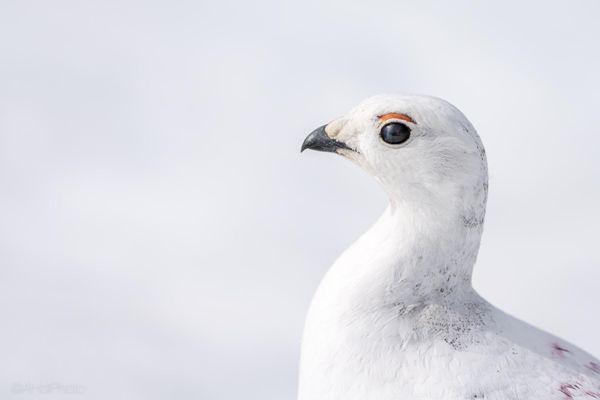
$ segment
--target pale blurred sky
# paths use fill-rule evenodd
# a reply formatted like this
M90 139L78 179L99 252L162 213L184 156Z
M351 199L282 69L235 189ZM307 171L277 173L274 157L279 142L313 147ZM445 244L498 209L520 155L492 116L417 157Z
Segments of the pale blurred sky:
M318 282L332 261L377 218L386 205L383 193L366 174L340 157L315 153L299 155L302 139L314 128L338 116L369 95L385 92L410 92L441 96L458 106L476 126L486 146L490 165L490 194L486 226L474 286L498 307L600 355L600 256L598 251L600 146L600 3L596 1L411 2L399 1L344 2L140 1L4 1L0 2L0 264L0 398L75 398L64 395L10 394L14 384L58 383L85 387L84 399L295 399L299 345L305 313Z

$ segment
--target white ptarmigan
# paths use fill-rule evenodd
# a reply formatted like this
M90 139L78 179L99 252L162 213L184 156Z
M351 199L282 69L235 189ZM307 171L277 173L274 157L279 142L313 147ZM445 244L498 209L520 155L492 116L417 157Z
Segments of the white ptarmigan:
M487 196L487 166L484 148L473 126L458 109L441 99L410 95L381 95L367 99L343 117L317 129L306 138L301 148L335 152L353 161L378 180L388 194L390 204L378 221L339 257L323 279L311 303L303 337L298 400L517 400L600 399L600 361L575 346L512 317L497 309L477 294L471 284L471 275L480 244Z

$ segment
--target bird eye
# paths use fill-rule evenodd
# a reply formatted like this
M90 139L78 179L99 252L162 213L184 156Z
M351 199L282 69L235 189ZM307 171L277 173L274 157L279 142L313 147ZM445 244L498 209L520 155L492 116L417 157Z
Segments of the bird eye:
M402 123L396 122L391 123L387 124L381 128L380 135L383 141L389 144L400 144L405 142L409 139L411 130L408 126Z

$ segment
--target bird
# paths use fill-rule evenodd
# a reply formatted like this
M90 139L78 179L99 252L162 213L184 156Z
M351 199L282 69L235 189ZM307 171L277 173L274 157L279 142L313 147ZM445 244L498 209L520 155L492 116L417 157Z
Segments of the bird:
M489 303L472 286L472 272L480 246L488 192L488 170L485 149L475 128L455 106L439 98L421 95L382 94L368 98L344 115L316 129L306 137L301 148L338 154L358 165L378 182L389 198L389 204L378 220L340 255L324 276L310 304L302 336L298 391L298 400L519 400L600 399L600 361L576 346L509 315Z

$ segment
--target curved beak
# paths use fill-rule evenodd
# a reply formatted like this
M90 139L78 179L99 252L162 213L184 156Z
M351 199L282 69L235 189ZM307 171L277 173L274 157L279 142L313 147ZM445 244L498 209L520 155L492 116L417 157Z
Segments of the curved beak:
M329 152L335 152L339 149L343 149L352 150L345 143L341 142L329 137L325 129L327 125L323 125L312 132L307 136L303 143L301 149L301 153L306 149L310 149L318 151Z

